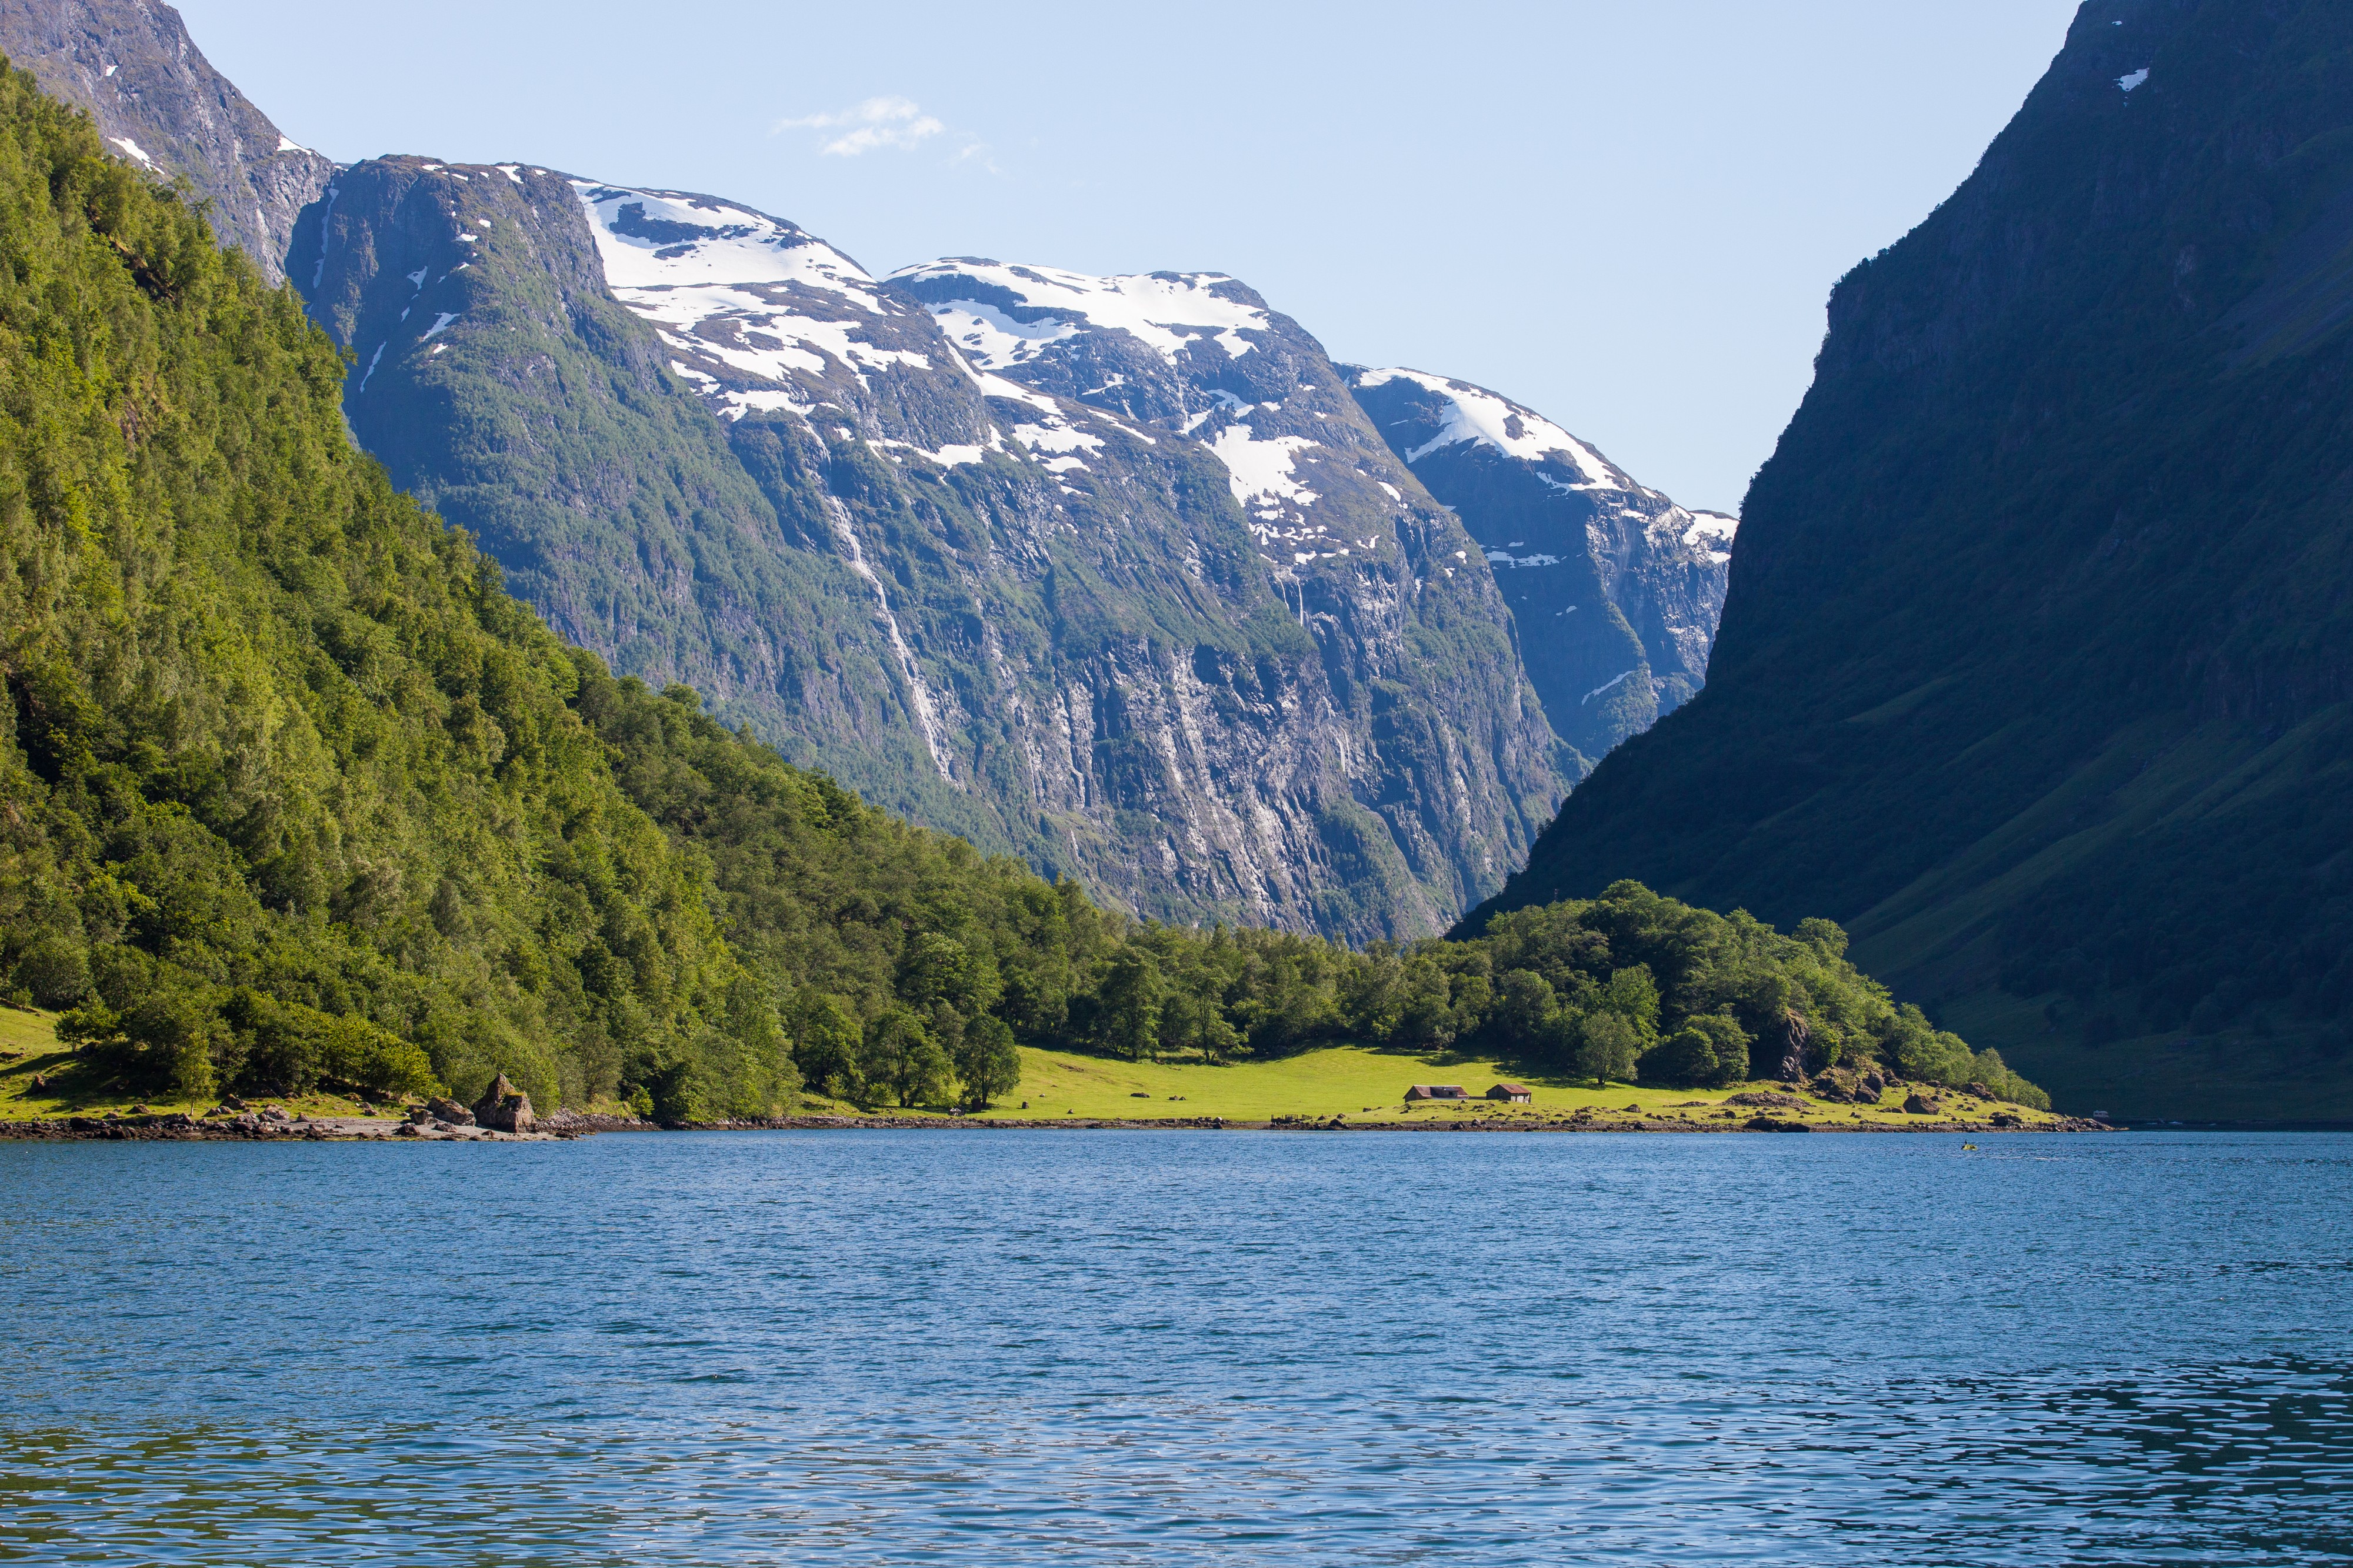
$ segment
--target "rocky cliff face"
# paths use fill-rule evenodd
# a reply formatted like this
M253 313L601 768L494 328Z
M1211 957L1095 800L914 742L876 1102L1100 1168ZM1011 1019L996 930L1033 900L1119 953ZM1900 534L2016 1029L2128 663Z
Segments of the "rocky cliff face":
M1926 225L1838 286L1814 388L1749 494L1707 689L1613 756L1573 798L1502 904L1590 892L1628 875L1707 904L1780 919L1827 911L1851 925L1859 959L2074 1104L2171 1117L2353 1116L2353 716L2346 703L2353 655L2353 336L2344 258L2353 220L2353 12L2339 5L2124 0L2083 9L2060 58L1968 181Z
M92 113L123 158L195 185L224 233L296 286L355 361L345 393L352 427L403 486L475 535L556 629L649 682L686 681L799 761L826 766L880 804L1085 880L1103 897L1165 919L1274 921L1356 938L1434 931L1498 885L1590 759L1697 686L1713 627L1711 529L1619 475L1565 511L1538 493L1562 447L1498 476L1467 455L1381 430L1314 338L1235 279L1201 274L1099 279L1050 269L947 261L881 280L795 225L708 196L617 188L539 168L387 157L344 170L290 142L203 60L171 8L145 0L0 0L0 46ZM1572 533L1583 541L1566 576L1533 560ZM1576 738L1554 734L1532 668ZM1557 623L1532 629L1531 587ZM1405 392L1453 385L1399 375Z
M615 187L525 166L452 166L403 157L347 170L301 224L295 272L319 317L356 355L346 401L360 438L445 516L475 531L559 629L652 680L681 679L881 803L1083 879L1104 896L1167 919L1271 921L1359 937L1431 931L1500 882L1559 797L1556 744L1524 673L1493 574L1471 541L1380 441L1314 341L1232 282L1179 281L1137 319L1146 331L1090 333L1165 403L1090 397L950 338L914 282L882 283L795 226L715 198Z
M1406 369L1350 369L1349 384L1377 429L1435 498L1453 510L1492 565L1516 623L1530 675L1556 731L1579 753L1585 768L1689 700L1704 685L1737 522L1720 514L1689 511L1631 479L1596 450L1522 405L1467 383Z
M0 0L0 52L35 75L47 92L90 111L110 146L126 159L166 177L185 177L208 207L215 231L252 256L274 282L285 277L284 258L297 217L322 191L334 173L332 160L293 142L203 58L174 9L155 0Z

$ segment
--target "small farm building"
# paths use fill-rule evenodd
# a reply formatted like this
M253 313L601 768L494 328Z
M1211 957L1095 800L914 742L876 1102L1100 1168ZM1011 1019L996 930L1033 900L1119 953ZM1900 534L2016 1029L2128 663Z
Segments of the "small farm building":
M1530 1089L1523 1085L1508 1083L1498 1083L1488 1090L1485 1097L1488 1100L1518 1104L1527 1104L1533 1102L1533 1094Z
M1408 1103L1440 1101L1463 1101L1471 1098L1462 1086L1415 1085L1409 1089L1406 1099Z

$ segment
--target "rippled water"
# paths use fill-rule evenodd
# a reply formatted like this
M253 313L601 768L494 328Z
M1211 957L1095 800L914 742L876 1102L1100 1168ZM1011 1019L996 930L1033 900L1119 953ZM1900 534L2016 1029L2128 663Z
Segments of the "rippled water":
M0 1144L0 1560L106 1563L2339 1563L2353 1554L2353 1139L2327 1135L2038 1138L1683 1138L961 1132L609 1137L556 1146Z

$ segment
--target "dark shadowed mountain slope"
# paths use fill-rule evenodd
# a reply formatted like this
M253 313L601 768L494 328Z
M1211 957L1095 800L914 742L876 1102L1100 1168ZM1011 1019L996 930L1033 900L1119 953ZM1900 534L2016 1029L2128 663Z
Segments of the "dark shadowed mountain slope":
M174 8L156 0L0 0L0 52L34 75L48 93L90 111L111 152L153 173L185 177L208 205L207 215L218 237L250 254L273 283L284 278L284 258L297 216L323 191L334 171L331 159L294 143L206 60Z
M1405 369L1350 370L1357 400L1393 449L1482 546L1514 616L1530 675L1556 731L1585 758L1597 760L1691 698L1704 683L1737 522L1720 514L1690 512L1632 479L1589 446L1518 404L1471 384Z
M2076 1104L2179 1116L2353 1116L2353 10L2339 5L2121 0L2084 8L2052 68L1961 190L1916 231L1839 285L1815 386L1749 495L1707 690L1608 761L1571 801L1498 908L1641 878L1701 902L1778 919L1822 909L1855 928L1858 954Z

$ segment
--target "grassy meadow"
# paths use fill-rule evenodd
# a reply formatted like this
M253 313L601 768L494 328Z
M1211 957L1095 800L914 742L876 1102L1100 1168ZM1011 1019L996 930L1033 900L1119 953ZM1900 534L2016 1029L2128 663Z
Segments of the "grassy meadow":
M1198 1062L1134 1062L1024 1047L1022 1085L1004 1102L981 1114L991 1120L1173 1121L1216 1118L1233 1122L1334 1119L1430 1125L1458 1121L1556 1121L1588 1108L1599 1114L1672 1121L1745 1120L1756 1111L1723 1104L1736 1090L1695 1091L1533 1078L1483 1058L1431 1058L1340 1046L1274 1060L1218 1066ZM52 1015L0 1007L0 1122L128 1110L140 1104L153 1110L207 1110L212 1104L106 1091L79 1059L58 1046ZM1534 1103L1517 1107L1490 1101L1407 1109L1403 1096L1412 1083L1459 1084L1479 1096L1498 1081L1520 1082L1534 1091ZM1811 1104L1809 1120L1894 1125L1918 1122L1902 1112L1902 1094L1892 1092L1879 1108ZM324 1093L272 1099L290 1110L325 1115L356 1115L357 1102ZM1973 1120L2003 1108L2038 1124L2050 1117L2017 1107L1993 1107L1947 1091L1947 1105L1957 1116ZM859 1115L858 1107L811 1098L800 1108L806 1112ZM947 1114L937 1108L888 1114ZM31 1087L37 1075L48 1080L44 1090Z
M1274 1060L1219 1066L1198 1062L1134 1062L1024 1047L1022 1085L1005 1101L983 1114L993 1120L1110 1119L1137 1121L1218 1118L1235 1122L1263 1122L1286 1118L1434 1124L1460 1121L1556 1121L1587 1108L1599 1113L1705 1122L1730 1109L1742 1120L1757 1112L1723 1103L1739 1089L1692 1090L1531 1077L1483 1058L1431 1058L1338 1046ZM1403 1097L1413 1083L1459 1084L1476 1096L1501 1081L1521 1083L1535 1092L1532 1105L1510 1105L1486 1101L1408 1110ZM1810 1102L1807 1118L1894 1125L1919 1122L1903 1112L1903 1094L1891 1092L1879 1108L1862 1108ZM1947 1090L1946 1104L1956 1115L1975 1120L2000 1108L2038 1125L2053 1118L2016 1106L1994 1107Z

